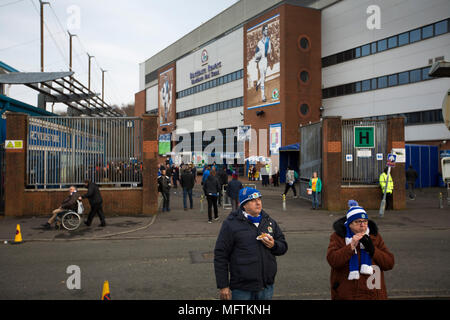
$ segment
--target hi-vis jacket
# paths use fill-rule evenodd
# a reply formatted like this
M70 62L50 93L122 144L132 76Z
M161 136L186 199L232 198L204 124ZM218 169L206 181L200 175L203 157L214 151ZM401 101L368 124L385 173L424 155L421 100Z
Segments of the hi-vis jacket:
M383 172L380 176L379 179L379 184L383 192L385 191L387 176L387 174ZM394 188L394 184L393 181L392 176L390 173L386 192L388 193L392 193Z

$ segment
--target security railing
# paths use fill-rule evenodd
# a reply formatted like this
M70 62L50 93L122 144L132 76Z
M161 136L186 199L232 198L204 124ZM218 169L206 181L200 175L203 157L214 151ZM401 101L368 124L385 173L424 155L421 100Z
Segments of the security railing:
M369 185L378 183L379 176L385 167L387 154L387 121L383 120L342 120L342 183L348 185L357 184L359 185L364 184ZM371 147L366 147L358 145L355 146L355 132L357 136L360 132L355 130L355 127L362 127L362 129L373 127L373 129L361 131L364 138L362 142L366 143L370 140ZM372 147L372 136L374 141Z
M86 178L100 185L110 185L116 187L134 187L142 185L142 118L98 118L76 117L29 117L27 153L27 187L42 188L61 188L73 185L83 185Z

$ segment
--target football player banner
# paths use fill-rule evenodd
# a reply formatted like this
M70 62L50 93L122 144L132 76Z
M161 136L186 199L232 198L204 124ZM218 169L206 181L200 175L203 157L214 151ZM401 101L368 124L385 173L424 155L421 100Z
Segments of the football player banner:
M265 106L279 103L280 90L280 16L278 14L249 28L246 34L246 60L247 72L246 76L247 86L247 101L248 108Z
M174 68L170 68L170 69L160 73L159 78L159 107L159 126L168 126L173 124L175 120L175 111L174 80Z

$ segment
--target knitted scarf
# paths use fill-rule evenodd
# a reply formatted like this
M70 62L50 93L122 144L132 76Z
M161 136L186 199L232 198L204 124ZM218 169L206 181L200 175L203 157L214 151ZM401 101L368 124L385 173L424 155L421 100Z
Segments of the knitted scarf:
M348 280L356 280L360 278L360 274L372 275L374 271L373 272L371 257L365 249L362 243L359 243L360 247L360 255L361 267L359 267L358 255L355 247L355 252L352 256L349 263L349 273ZM351 243L352 238L354 234L351 230L347 224L346 229L347 231L345 241L347 245ZM369 236L369 229L368 227L365 234Z

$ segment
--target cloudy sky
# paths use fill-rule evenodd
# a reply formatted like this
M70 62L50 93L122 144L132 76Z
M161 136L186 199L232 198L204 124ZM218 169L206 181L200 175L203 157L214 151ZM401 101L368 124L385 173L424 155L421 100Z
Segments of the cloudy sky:
M45 71L67 71L69 67L69 39L68 30L77 36L72 38L73 43L72 60L76 78L87 86L88 72L88 53L93 56L91 70L91 87L94 92L101 93L101 69L107 70L105 74L105 99L107 103L121 105L134 102L134 95L139 89L139 64L160 51L239 0L130 0L126 1L112 0L45 0L51 4L44 6L45 27L44 44L45 48L44 59ZM40 71L40 27L39 0L0 0L0 61L5 63L21 71L33 72ZM13 86L10 91L11 97L36 106L37 96L36 92L23 86ZM64 106L60 107L56 106L55 110L66 110Z

